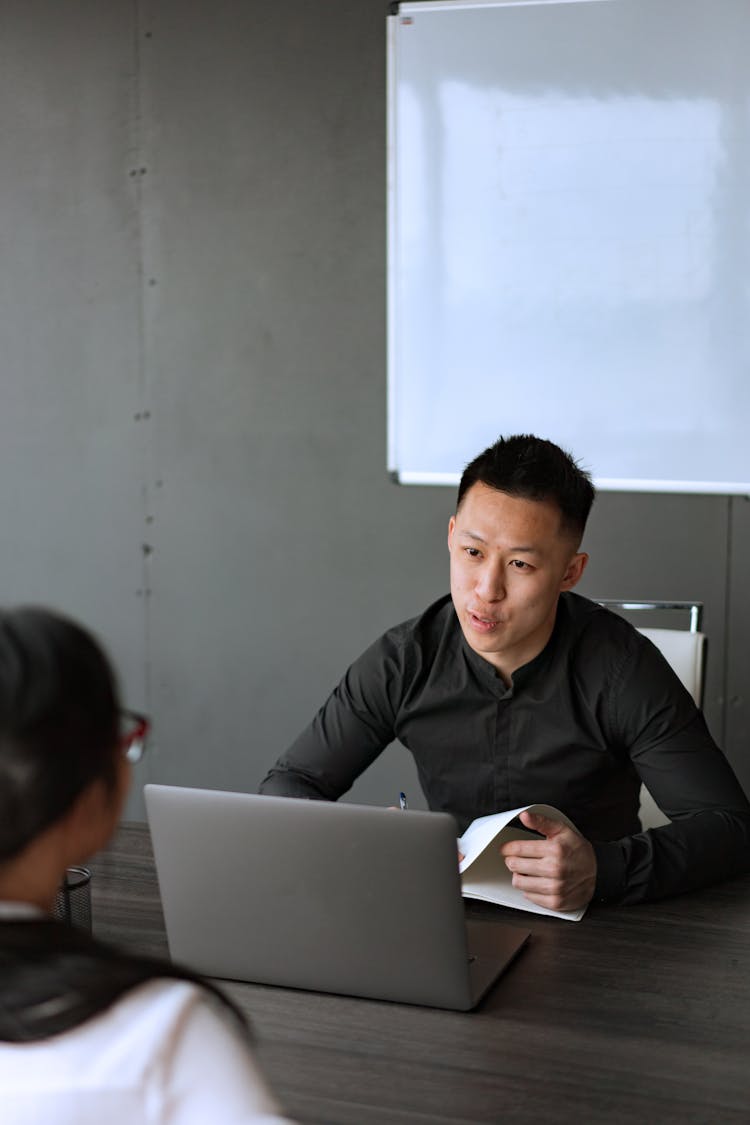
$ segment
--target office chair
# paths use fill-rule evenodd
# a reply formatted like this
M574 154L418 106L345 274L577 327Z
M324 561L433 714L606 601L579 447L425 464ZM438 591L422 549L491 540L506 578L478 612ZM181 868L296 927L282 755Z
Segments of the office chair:
M703 605L698 602L634 602L610 600L598 600L598 604L619 612L660 611L689 613L689 627L685 629L643 627L638 630L656 645L660 650L694 700L698 707L702 706L705 675L706 636L700 630ZM654 828L669 823L669 819L661 811L646 787L641 786L639 815L643 829Z

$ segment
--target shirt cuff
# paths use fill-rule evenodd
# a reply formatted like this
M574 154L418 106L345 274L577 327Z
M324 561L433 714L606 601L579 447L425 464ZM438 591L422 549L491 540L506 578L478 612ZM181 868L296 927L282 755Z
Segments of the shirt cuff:
M626 868L624 852L619 842L592 843L597 863L597 874L594 895L594 901L603 902L616 902L622 899L626 890Z

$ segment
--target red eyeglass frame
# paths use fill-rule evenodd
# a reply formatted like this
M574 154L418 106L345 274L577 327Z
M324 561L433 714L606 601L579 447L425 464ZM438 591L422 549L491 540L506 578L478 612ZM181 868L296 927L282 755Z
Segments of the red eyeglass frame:
M140 761L145 751L146 741L151 728L151 723L148 717L140 713L124 708L120 713L121 718L125 718L133 724L131 729L120 738L120 747L127 760L134 764Z

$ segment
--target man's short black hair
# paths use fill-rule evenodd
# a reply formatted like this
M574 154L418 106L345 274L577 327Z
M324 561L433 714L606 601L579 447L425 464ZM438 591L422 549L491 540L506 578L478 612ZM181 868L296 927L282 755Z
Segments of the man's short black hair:
M468 464L463 472L459 486L456 506L457 511L465 495L473 485L479 483L518 498L552 502L560 509L564 529L582 538L595 493L589 473L579 467L573 457L551 441L527 434L500 438Z

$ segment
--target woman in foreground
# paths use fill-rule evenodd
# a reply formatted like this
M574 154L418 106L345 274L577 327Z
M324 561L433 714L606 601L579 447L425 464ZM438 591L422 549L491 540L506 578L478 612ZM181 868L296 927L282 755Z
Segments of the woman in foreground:
M240 1013L211 985L168 963L123 954L49 916L67 867L80 863L105 845L116 827L129 784L131 765L143 748L125 736L113 673L106 656L85 629L49 611L28 608L0 613L0 1117L4 1125L203 1125L207 1122L275 1124L285 1121L262 1078L250 1050L248 1030Z

